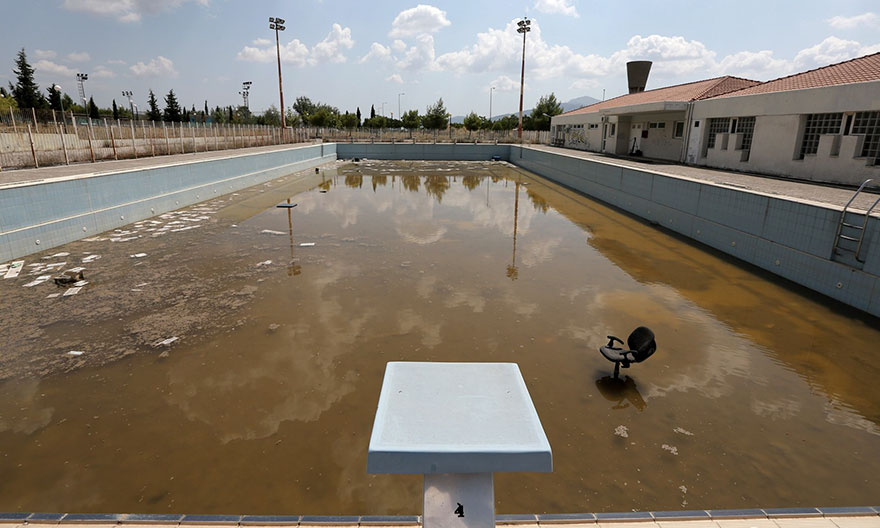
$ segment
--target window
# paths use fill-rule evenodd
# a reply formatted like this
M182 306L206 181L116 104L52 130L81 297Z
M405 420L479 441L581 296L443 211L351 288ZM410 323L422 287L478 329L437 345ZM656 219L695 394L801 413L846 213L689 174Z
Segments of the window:
M878 164L880 156L880 111L874 111L870 112L859 112L855 114L851 134L864 134L865 138L861 156L870 158L874 158L874 164Z
M611 123L610 126L610 132L609 136L612 137L614 137L616 132L616 123Z
M710 149L715 147L716 134L727 133L730 126L730 118L710 118L708 126L708 138L707 147Z
M681 138L683 137L684 127L685 123L680 121L678 121L674 123L673 134L673 138Z
M593 123L589 125L589 129L598 129L599 125L595 123Z
M816 154L818 148L820 136L826 134L840 134L843 113L825 113L823 114L807 114L806 123L802 140L799 159L804 159L805 155Z
M664 129L666 123L664 122L651 122L653 123L649 123L649 128L652 129Z
M694 128L699 128L700 124L700 121L698 120L697 119L694 123Z

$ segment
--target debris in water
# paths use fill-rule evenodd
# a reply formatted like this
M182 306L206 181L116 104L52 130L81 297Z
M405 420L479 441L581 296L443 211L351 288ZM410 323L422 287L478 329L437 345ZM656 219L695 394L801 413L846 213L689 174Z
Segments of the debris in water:
M301 243L300 242L299 247L311 247L315 246L315 243L313 242L309 242L305 243Z
M74 286L79 287L85 286L85 285L89 284L89 282L84 280L77 281L79 282L74 283Z
M265 229L260 232L264 234L281 235L286 235L287 233L279 231Z
M83 267L75 267L68 270L66 271L69 273L77 273L85 270L85 268Z
M69 296L77 294L83 288L81 287L72 287L63 293L63 296Z
M101 255L94 254L84 257L82 260L83 263L88 263L92 262L101 258Z
M274 324L270 324L268 328L270 332L275 332L280 326L279 324L273 323Z
M298 205L295 203L284 203L276 205L276 208L286 208L288 209L296 207Z
M694 436L694 434L680 427L675 427L674 432L682 434L688 436Z
M680 488L679 489L682 493L686 494L687 492L688 491L686 486L682 485L678 487Z
M74 356L80 356L84 354L84 352L82 351L72 350L66 353L69 355Z
M61 293L54 293L47 295L46 299L47 298L55 298L61 295Z
M623 438L628 438L628 429L625 425L620 425L614 429L614 434Z
M132 254L131 253L130 258L142 258L147 256L147 254L145 253L138 253L134 254Z
M669 444L662 444L661 448L667 451L668 451L672 454L677 456L678 452L677 447L668 445Z
M18 277L23 267L25 261L22 260L12 262L4 276L4 279L14 278Z
M80 281L84 281L84 276L82 271L78 271L76 274L72 275L63 274L54 278L54 283L60 286L73 284Z
M175 336L163 340L158 342L154 345L154 347L165 346L169 346L173 343L179 339L179 337Z
M260 267L270 265L272 264L272 260L267 260L256 264L256 267Z

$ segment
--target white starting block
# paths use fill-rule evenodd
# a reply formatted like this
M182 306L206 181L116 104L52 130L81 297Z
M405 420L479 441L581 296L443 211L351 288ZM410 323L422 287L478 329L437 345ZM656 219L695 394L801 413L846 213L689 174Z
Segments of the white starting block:
M424 474L423 528L493 528L495 524L493 472L552 472L551 449L518 366L513 363L457 363L391 362L387 365L369 446L367 473Z

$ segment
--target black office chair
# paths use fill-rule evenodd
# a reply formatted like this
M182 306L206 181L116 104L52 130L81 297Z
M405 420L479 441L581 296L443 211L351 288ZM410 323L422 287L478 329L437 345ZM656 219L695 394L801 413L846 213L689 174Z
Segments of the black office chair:
M656 345L654 333L648 327L640 326L633 331L628 337L627 342L628 350L614 346L615 341L623 345L623 341L615 336L607 336L609 340L608 345L600 347L600 353L607 359L615 363L614 374L614 378L618 377L620 367L627 368L633 363L639 363L645 360L653 354L656 350Z

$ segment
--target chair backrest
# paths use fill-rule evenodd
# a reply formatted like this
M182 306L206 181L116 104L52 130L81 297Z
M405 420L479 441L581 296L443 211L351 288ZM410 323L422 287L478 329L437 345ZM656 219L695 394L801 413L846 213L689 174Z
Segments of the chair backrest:
M656 345L654 333L648 328L644 326L640 326L633 331L628 337L627 342L628 348L634 352L635 361L639 362L643 361L652 355L656 350Z

